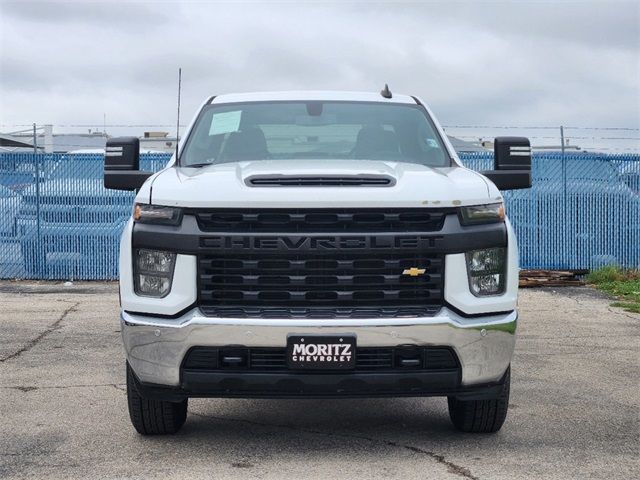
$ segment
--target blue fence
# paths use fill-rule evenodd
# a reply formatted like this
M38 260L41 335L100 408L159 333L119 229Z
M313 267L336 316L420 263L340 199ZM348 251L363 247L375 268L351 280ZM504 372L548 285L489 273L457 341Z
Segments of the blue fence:
M131 211L133 193L105 190L102 185L102 155L62 155L0 154L0 278L75 279L117 279L117 263L120 232ZM529 190L505 192L507 211L518 236L522 268L578 269L590 268L613 263L628 267L640 267L640 155L611 155L587 153L543 153L534 155L533 166L534 187ZM491 169L494 155L485 152L460 155L466 165L477 170ZM141 158L141 168L152 171L161 169L170 157L165 154L143 154Z

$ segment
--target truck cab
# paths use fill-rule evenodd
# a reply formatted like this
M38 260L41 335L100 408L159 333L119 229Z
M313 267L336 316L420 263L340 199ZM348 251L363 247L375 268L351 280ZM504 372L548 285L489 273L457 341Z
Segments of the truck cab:
M386 88L381 92L289 92L232 94L210 97L200 108L166 168L152 175L139 169L139 147L135 138L110 139L105 150L105 187L137 191L132 215L122 233L119 264L122 333L126 352L127 388L131 421L140 434L175 433L186 420L189 397L296 398L446 396L454 427L466 432L495 432L502 427L508 408L510 373L517 321L518 249L514 232L505 213L501 189L529 188L531 181L531 150L526 138L502 137L495 140L495 170L480 173L464 168L430 109L417 97L392 93Z

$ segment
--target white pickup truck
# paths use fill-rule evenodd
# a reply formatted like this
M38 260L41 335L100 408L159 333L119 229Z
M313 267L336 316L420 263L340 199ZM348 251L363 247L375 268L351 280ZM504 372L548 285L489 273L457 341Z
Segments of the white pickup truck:
M531 184L531 148L526 138L504 137L495 140L495 170L480 174L464 167L428 107L417 97L393 94L387 88L379 93L329 92L286 92L219 95L206 100L191 123L177 152L164 169L154 174L139 171L139 147L137 138L118 138L107 141L104 182L107 188L137 190L133 213L122 234L119 265L122 333L125 345L129 411L133 425L140 434L174 433L186 422L188 397L298 398L446 396L453 425L464 432L495 432L501 428L508 410L511 360L517 322L518 252L515 234L506 216L500 189L528 188Z

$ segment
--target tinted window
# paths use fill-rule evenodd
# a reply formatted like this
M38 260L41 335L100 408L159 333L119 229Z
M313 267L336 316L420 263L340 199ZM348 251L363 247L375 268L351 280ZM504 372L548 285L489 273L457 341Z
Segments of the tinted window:
M183 152L180 161L183 166L256 160L279 159L306 159L329 160L358 159L394 161L418 163L432 166L450 166L450 160L425 110L420 105L412 105L354 102L313 102L264 102L212 105L205 108L200 116Z

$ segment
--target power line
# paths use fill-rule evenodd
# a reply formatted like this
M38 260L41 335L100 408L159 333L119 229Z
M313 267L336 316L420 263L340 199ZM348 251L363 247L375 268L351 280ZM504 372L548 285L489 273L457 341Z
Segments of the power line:
M479 129L518 129L541 130L558 130L560 126L498 126L476 125L443 125L443 128ZM590 130L626 131L640 131L640 128L632 127L587 127L572 126L563 128L567 129Z
M595 130L600 130L621 131L640 131L640 128L630 127L574 127L570 126L568 127L563 127L566 129L572 129Z
M443 125L443 128L451 128L474 129L530 129L532 130L537 129L556 130L560 127L555 126L551 127L543 126L492 126L470 125Z
M171 128L176 125L162 124L50 124L59 128L107 128L105 127L114 128ZM33 125L25 124L0 124L0 127L4 128L11 127L27 127ZM185 127L187 126L181 123L180 127Z
M587 136L581 136L565 135L567 139L578 140L636 140L640 141L640 137L609 137ZM485 135L455 135L456 138L466 139L476 139L487 136ZM556 140L559 139L559 136L528 136L529 139L543 139L547 140L552 139Z
M102 128L106 127L115 128L171 128L175 126L174 124L103 124L50 124L56 127L63 128L94 128L98 127ZM443 125L443 128L478 129L519 129L542 130L557 130L560 126L519 126L515 125L511 126L471 125ZM581 130L595 130L618 131L640 131L640 128L632 127L595 127L573 126L568 126L564 129ZM29 124L0 124L1 128L12 127L32 127L33 123ZM180 127L186 127L186 124L180 124ZM50 123L42 123L41 126Z

